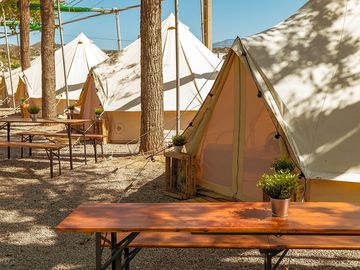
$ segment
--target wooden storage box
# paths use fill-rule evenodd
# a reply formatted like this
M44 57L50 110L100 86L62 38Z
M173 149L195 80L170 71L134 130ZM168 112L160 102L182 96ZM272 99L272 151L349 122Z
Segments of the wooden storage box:
M195 182L193 176L193 172L192 159L190 155L185 153L177 153L170 151L165 153L166 163L165 182L166 180L165 194L178 199L188 199L194 197L196 194L196 187Z

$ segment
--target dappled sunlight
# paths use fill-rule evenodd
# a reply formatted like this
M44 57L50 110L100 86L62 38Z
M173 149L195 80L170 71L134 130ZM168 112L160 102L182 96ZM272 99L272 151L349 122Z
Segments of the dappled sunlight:
M360 146L357 142L360 135L358 120L356 116L360 114L360 93L357 88L360 83L360 68L359 64L360 55L359 6L357 1L326 1L314 0L307 4L294 15L279 25L261 33L243 40L245 46L253 58L253 65L258 65L263 75L255 74L265 94L267 101L274 110L276 116L283 127L295 154L299 159L301 169L307 178L320 178L335 179L341 175L350 181L358 181L360 174L360 165L358 161ZM261 76L270 82L272 89L270 89ZM342 156L340 163L338 156Z

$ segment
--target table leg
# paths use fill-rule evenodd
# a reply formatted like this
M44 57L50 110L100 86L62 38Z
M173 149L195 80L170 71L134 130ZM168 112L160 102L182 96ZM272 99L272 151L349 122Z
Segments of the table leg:
M101 233L97 233L99 232L95 233L95 238L96 254L96 270L101 270L101 252L102 254L101 249Z
M71 132L72 134L71 129L71 124L67 124L67 129L69 144L69 148L70 164L70 169L73 169L73 162L72 147Z
M7 125L7 141L10 142L10 122L8 122ZM8 159L10 159L10 146L8 146Z
M116 233L112 232L111 235L111 245L112 251L111 258L103 264L100 268L96 268L97 270L99 269L103 270L110 266L111 265L112 266L112 270L119 270L128 269L129 265L128 265L130 261L134 258L137 253L139 252L140 248L135 249L133 252L130 252L126 255L130 256L128 258L124 258L124 263L121 262L123 262L122 257L124 250L128 248L131 241L133 241L139 233L137 232L133 232L131 233L126 237L118 242L117 241ZM101 256L100 252L98 251L101 251L101 246L97 242L96 247L96 261L98 262L100 261L99 256Z
M272 250L268 249L270 250L259 250L262 255L263 253L264 257L264 269L267 270L276 270L280 264L283 259L286 255L288 251L289 250ZM272 258L277 255L282 252L283 252L277 261L273 267Z
M21 147L21 158L23 158L24 149L25 148ZM24 142L24 136L22 133L21 138L21 142Z
M87 165L87 159L86 144L85 129L85 124L83 124L83 132L82 130L83 136L84 150L85 165L86 163Z
M94 153L95 161L97 164L97 146L96 139L93 139Z
M58 150L58 163L59 177L61 174L61 163L60 154L60 150Z
M112 270L121 270L122 262L122 252L120 249L120 252L118 256L116 256L112 262ZM111 241L112 251L112 255L116 255L114 254L118 251L117 244L117 233L113 233L112 231L111 236Z
M29 138L29 143L32 143L33 139L33 136L30 135ZM30 146L29 151L29 157L33 156L32 155L32 149Z
M49 151L50 159L50 175L52 179L53 177L53 150L50 149Z

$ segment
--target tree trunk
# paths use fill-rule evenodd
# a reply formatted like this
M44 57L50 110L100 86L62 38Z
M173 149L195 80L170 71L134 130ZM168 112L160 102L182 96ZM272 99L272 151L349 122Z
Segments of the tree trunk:
M56 117L56 91L55 68L55 54L54 56L55 48L54 41L55 33L55 27L54 4L54 0L41 0L41 18L42 24L41 47L42 78L42 117L47 118Z
M30 44L29 31L30 17L29 0L19 0L20 18L20 48L21 66L22 70L25 70L31 66L30 57Z
M140 152L144 153L153 152L160 149L163 145L164 138L163 129L163 82L162 59L161 17L161 0L141 0L141 19L140 23L141 45L141 127Z

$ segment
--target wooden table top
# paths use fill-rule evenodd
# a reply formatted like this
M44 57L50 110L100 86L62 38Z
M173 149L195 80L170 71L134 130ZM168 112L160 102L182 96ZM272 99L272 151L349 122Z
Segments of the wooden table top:
M270 203L260 203L241 202L237 203L227 202L214 203L108 203L82 204L59 224L56 229L63 232L143 232L148 231L169 232L173 231L182 232L236 233L243 234L263 233L268 234L336 234L341 235L360 234L360 204L350 203L311 202L307 203L292 203L289 210L289 216L286 218L272 217Z
M81 124L90 122L93 120L87 119L70 119L52 118L46 119L42 118L38 118L36 122L33 122L30 118L12 117L3 117L5 118L0 118L0 122L9 123L34 123L32 124L41 123L39 124L46 123L51 123L70 124Z

